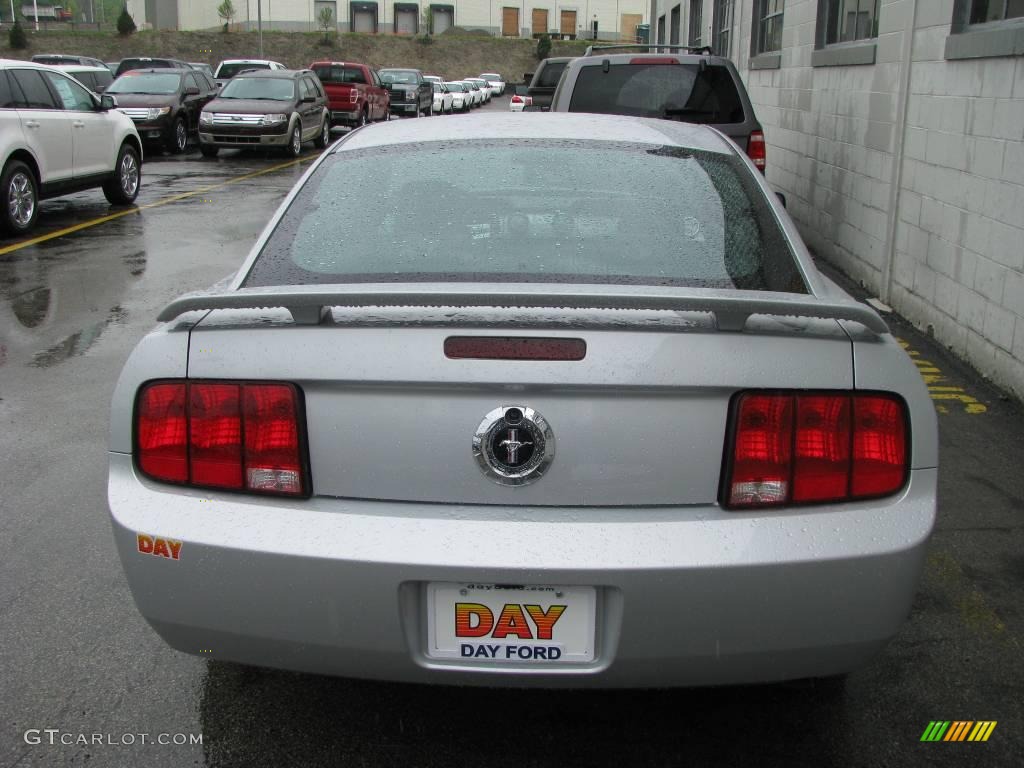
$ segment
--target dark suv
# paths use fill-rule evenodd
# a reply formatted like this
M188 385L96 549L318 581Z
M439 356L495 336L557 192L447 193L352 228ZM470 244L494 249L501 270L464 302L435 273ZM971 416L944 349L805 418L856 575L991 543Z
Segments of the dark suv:
M133 119L140 137L147 143L161 145L175 154L183 153L187 147L189 136L197 136L200 111L217 93L200 73L176 69L147 69L128 71L107 87L107 92L116 97L119 109Z
M200 149L204 156L215 157L221 147L240 148L280 148L289 156L299 156L304 141L313 141L318 148L324 148L330 141L330 115L323 85L311 70L257 70L238 74L224 85L217 97L203 108L199 122Z
M746 153L763 174L766 160L763 128L757 120L746 90L733 63L729 59L711 55L710 50L668 45L644 46L622 45L618 46L591 46L585 55L569 63L556 88L550 110L554 112L581 112L629 115L658 118L710 125L726 134ZM629 48L645 50L626 54L620 50ZM672 53L657 52L665 49L679 51Z

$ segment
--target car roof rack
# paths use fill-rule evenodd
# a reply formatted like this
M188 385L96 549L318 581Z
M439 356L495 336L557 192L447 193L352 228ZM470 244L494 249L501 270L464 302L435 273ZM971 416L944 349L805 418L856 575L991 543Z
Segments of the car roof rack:
M641 49L645 50L658 49L665 49L678 50L701 55L713 55L712 49L708 46L693 46L661 44L615 44L611 45L592 45L587 47L583 56L590 56L599 51L630 49Z
M741 290L681 289L652 286L609 286L605 285L551 286L536 284L393 284L387 283L283 286L246 288L219 292L186 294L174 300L159 313L157 321L168 322L187 312L197 310L285 308L298 325L319 325L324 321L330 307L457 307L658 310L711 313L718 331L742 331L751 315L790 316L856 321L878 335L889 333L887 324L871 307L852 300L839 300L814 295Z

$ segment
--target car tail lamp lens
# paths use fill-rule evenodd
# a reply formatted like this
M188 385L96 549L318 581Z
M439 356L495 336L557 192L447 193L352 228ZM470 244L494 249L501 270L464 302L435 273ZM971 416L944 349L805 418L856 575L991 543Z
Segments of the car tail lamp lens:
M511 98L511 103L513 103L518 104L523 103L523 98L517 95L513 95Z
M353 87L350 91L348 95L349 101L353 103L357 102L358 98L358 91Z
M304 496L310 489L303 459L305 448L302 426L299 390L292 384L264 383L160 381L146 385L139 394L136 416L136 461L141 472L152 479L191 486L281 495Z
M750 392L739 395L734 403L723 494L723 506L736 509L781 506L789 504L834 502L885 496L896 492L905 484L909 463L906 406L895 394L830 392L818 393Z
M751 132L748 142L747 153L755 166L763 173L765 173L766 167L766 146L763 131L756 130Z

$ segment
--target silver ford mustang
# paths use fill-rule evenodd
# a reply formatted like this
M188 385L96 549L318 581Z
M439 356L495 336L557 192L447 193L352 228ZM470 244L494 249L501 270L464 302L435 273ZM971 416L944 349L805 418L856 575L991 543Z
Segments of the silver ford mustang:
M450 122L406 121L354 131L325 152L288 196L229 285L173 301L129 358L113 396L108 499L116 542L139 612L174 649L238 662L348 676L423 682L569 686L686 686L840 675L866 662L898 631L910 608L936 512L936 417L920 377L879 317L818 272L783 207L742 152L712 128L618 116L494 114ZM445 183L453 158L472 171Z

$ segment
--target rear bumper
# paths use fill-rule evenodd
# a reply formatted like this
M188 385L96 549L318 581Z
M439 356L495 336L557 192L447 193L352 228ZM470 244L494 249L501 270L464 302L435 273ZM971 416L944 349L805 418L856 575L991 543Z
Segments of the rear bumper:
M576 687L644 687L747 683L839 674L866 663L898 631L910 609L935 515L936 470L916 470L902 495L885 501L757 514L723 513L715 507L578 510L535 508L464 507L319 498L296 502L177 490L138 479L129 456L113 453L108 488L115 539L135 601L142 615L171 646L186 652L259 665L346 676L417 682ZM425 586L429 580L597 586L596 660L586 665L542 668L427 658ZM178 560L138 552L137 533L182 541Z
M352 111L331 109L330 113L331 125L353 125L359 122L361 113L358 109Z

